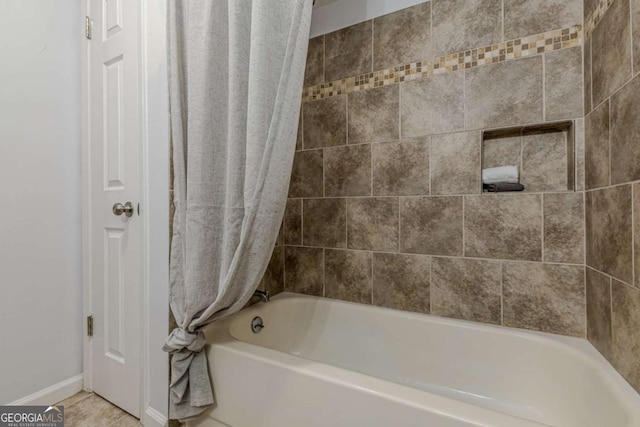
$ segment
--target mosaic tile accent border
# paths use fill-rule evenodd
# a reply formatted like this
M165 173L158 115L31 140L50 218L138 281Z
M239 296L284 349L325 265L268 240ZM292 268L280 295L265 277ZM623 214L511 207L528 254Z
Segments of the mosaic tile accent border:
M488 46L442 56L356 76L304 88L302 96L302 102L308 102L352 92L376 88L406 81L417 80L431 75L445 73L542 54L548 52L579 46L582 42L582 26L577 25L571 27L547 32L511 40Z
M615 0L598 0L595 8L589 15L585 17L584 24L584 28L585 38L591 35L591 34L599 22L605 14L613 2Z

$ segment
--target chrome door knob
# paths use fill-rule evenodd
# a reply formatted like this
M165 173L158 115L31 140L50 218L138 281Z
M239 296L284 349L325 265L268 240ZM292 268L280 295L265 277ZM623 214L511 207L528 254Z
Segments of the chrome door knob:
M123 215L123 214L128 217L134 216L133 215L134 211L134 207L132 203L127 201L124 205L120 203L118 203L114 204L112 210L114 214L114 215L119 216Z

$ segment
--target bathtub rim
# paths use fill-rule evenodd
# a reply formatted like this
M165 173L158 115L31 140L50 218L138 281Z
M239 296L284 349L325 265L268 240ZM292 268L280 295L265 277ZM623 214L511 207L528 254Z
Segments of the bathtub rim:
M270 302L256 304L204 328L207 344L207 357L211 357L212 350L223 349L266 363L270 363L299 372L315 376L321 379L344 385L356 385L364 392L383 395L387 398L455 418L459 413L475 414L474 418L460 417L461 421L474 422L475 416L494 422L496 426L510 426L509 422L519 421L518 427L546 426L546 424L532 421L513 415L482 407L431 392L417 389L373 376L339 367L237 339L230 333L230 325L239 318L257 315L280 302L295 300L314 301L351 307L358 310L377 311L390 315L476 331L490 332L506 336L513 336L544 344L555 346L582 360L595 370L604 382L609 385L614 397L626 412L627 422L623 427L631 427L640 424L640 396L612 365L587 339L544 332L443 317L435 315L403 311L395 309L288 292L284 292L273 297ZM420 397L426 394L430 396L429 403L437 402L437 405L426 405ZM347 383L341 378L349 378ZM393 395L385 390L393 390ZM497 414L495 420L491 414ZM377 385L374 390L370 385ZM403 400L396 397L404 396Z

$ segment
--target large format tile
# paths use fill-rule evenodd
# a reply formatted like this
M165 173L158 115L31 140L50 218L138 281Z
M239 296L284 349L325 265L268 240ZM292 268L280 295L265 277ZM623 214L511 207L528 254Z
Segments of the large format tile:
M587 192L585 205L586 213L586 234L587 264L599 270L631 284L633 278L632 255L632 202L631 185L620 186Z
M583 69L582 46L570 48L545 54L545 121L583 117L584 113L583 99L584 93L583 86ZM564 4L563 0L558 0Z
M416 61L430 58L430 40L431 2L426 2L395 12L374 19L374 43L373 47L374 65L374 70L386 69Z
M593 105L598 105L631 77L631 38L629 0L615 0L610 7L594 31L592 37L591 53L592 57L592 87Z
M276 246L272 254L263 278L263 289L270 292L271 295L276 295L284 291L284 246Z
M341 95L303 104L303 119L304 149L327 147L339 145L345 145L347 142L347 95Z
M607 100L585 117L585 185L586 189L590 189L607 186L609 185L610 177L610 141L609 100Z
M324 82L324 35L310 39L309 41L306 65L305 71L304 84L305 87L320 84Z
M481 151L482 137L480 132L474 131L433 136L431 142L431 194L477 194L481 192Z
M432 0L432 38L433 54L437 56L491 45L501 41L502 25L501 19L502 11L502 0Z
M470 69L466 70L465 88L467 116L466 121L467 129L493 128L518 124L535 123L542 121L542 79L542 56L537 56L531 58L509 61Z
M527 191L541 192L546 191L565 191L569 189L568 173L568 154L572 151L568 150L567 134L563 132L551 131L553 132L539 132L523 136L522 165L520 180Z
M482 169L511 165L517 166L519 171L521 170L520 163L521 165L522 137L519 135L515 136L503 136L484 140L482 150Z
M633 47L634 69L634 73L640 73L640 0L632 0L631 3L632 23L633 35Z
M88 392L83 390L68 398L64 400L59 402L55 402L56 406L57 405L61 405L65 407L65 410L69 407L93 395L91 392Z
M373 184L373 195L429 195L429 154L430 148L429 137L416 139L376 144L372 144Z
M401 198L401 252L456 256L462 255L462 197L412 197L408 198Z
M610 119L611 131L611 173L611 184L619 184L640 179L640 76L625 86L611 98L611 115Z
M284 245L302 245L302 199L288 199L283 220L283 235Z
M621 283L614 280L612 286L612 343L613 363L616 368L640 394L640 290Z
M361 198L347 199L347 225L348 249L359 249L385 251L398 251L399 239L399 198L384 197L386 198Z
M503 267L503 289L504 307L503 320L505 326L509 326L582 337L586 335L584 267L580 266L534 263L522 263L506 262Z
M371 195L371 145L363 145L336 147L325 149L324 159L325 183L324 191L326 196L362 196Z
M370 20L325 35L325 80L328 82L352 76L372 72L372 21Z
M636 182L633 186L633 212L634 218L633 217L634 248L634 265L635 273L634 278L636 287L640 288L640 184Z
M465 196L465 256L485 258L508 259L541 261L542 244L541 240L542 230L542 219L541 196L521 194L495 195Z
M73 405L71 410L65 411L65 426L72 427L106 427L127 414L124 411L112 405L108 402L95 394Z
M401 107L402 137L407 138L464 130L464 76L463 71L432 75L426 78L401 84Z
M366 304L371 304L372 300L372 256L371 252L357 251L335 250L327 249L325 256L325 297Z
M544 211L544 261L580 264L584 264L584 203L583 192L570 192L568 193L551 193L543 195Z
M348 139L350 144L369 142L376 142L394 140L399 139L399 85L390 85L385 87L361 91L353 92L348 95Z
M383 253L373 253L373 303L378 306L423 313L430 313L430 274L431 260L429 256Z
M611 360L611 297L610 278L590 268L586 268L586 300L587 322L587 335L588 339L607 359Z
M346 199L335 199L328 198L324 199L306 199L303 203L303 244L306 246L313 246L343 248L346 247Z
M322 150L311 150L309 151L299 151L295 153L289 191L289 197L321 197L323 194L323 154Z
M324 249L320 248L312 248L289 246L285 246L285 290L289 292L293 292L317 296L323 296L324 284Z
M558 29L565 28L575 25L581 25L583 20L582 14L583 10L582 0L504 0L504 36L507 40Z
M432 277L431 288L432 314L468 320L497 324L501 324L501 286L500 282L501 272L500 262L454 258L432 258Z

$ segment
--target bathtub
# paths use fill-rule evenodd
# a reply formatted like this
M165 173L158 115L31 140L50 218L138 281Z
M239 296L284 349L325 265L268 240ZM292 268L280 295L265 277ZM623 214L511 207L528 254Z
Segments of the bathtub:
M187 424L191 427L391 427L417 426L440 427L484 426L505 427L561 426L566 427L640 427L640 397L586 340L467 322L294 294L284 293L265 304L261 303L207 328L207 353L217 405ZM252 332L251 323L255 317L263 318L264 328L258 333Z

